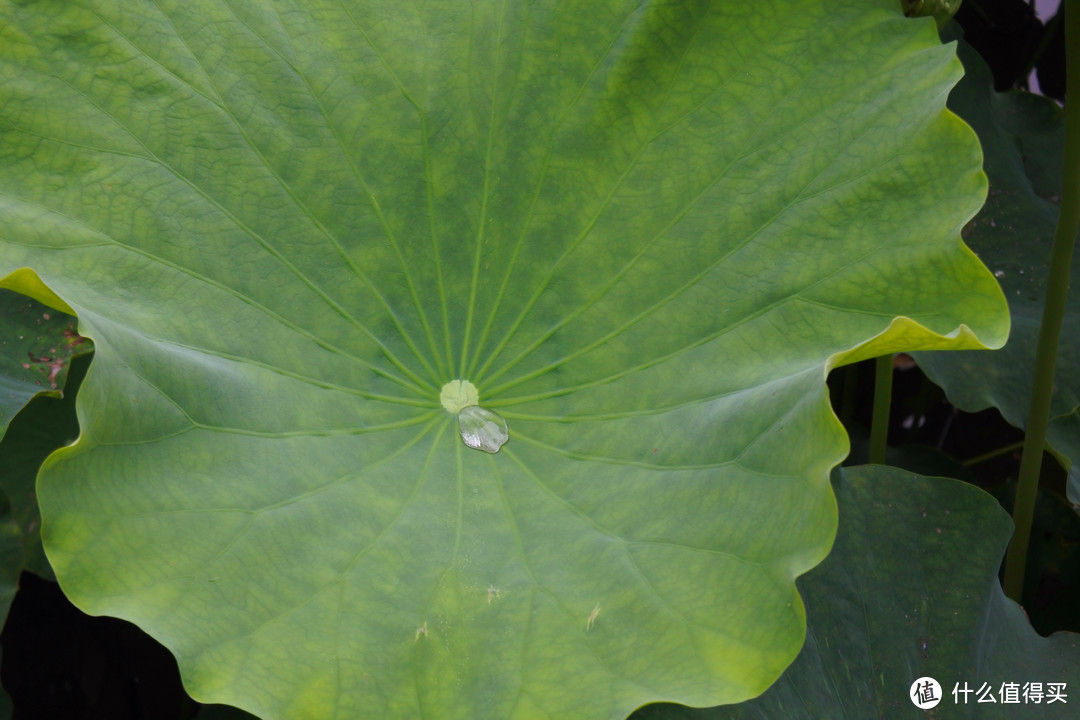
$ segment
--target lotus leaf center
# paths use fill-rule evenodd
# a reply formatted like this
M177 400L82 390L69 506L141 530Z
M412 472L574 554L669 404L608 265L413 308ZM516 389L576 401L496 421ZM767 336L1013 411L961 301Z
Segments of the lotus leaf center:
M452 380L444 385L441 390L440 399L443 407L450 413L455 415L468 407L478 405L479 397L477 387L467 380Z

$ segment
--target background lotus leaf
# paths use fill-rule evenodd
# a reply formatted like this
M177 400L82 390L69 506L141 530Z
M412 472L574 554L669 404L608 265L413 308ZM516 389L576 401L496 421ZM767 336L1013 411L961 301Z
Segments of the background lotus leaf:
M14 564L12 586L19 572L25 568L48 579L53 579L52 570L43 552L40 533L41 522L36 493L35 481L42 462L56 449L72 443L78 438L79 430L74 410L77 389L85 373L89 358L81 356L73 359L62 398L53 397L51 393L44 393L35 397L13 419L0 443L0 490L7 497L11 523L19 540L18 562Z
M1041 321L1046 276L1061 189L1064 133L1062 109L1051 99L1018 91L996 93L986 64L968 45L960 44L960 55L968 72L950 95L949 106L976 129L986 156L985 166L991 185L987 203L965 231L965 238L998 276L1011 310L1012 330L1008 344L998 353L919 353L916 360L931 379L945 389L951 402L969 412L995 406L1012 425L1023 428L1027 421L1037 340ZM1075 290L1070 292L1059 347L1047 442L1069 473L1068 496L1073 503L1080 502L1080 348L1080 300ZM1080 254L1074 254L1072 276L1080 278Z
M828 471L846 454L846 440L828 405L823 379L831 364L898 349L1000 346L1008 323L998 284L957 238L986 192L975 136L942 105L961 68L930 22L905 20L894 1L760 5L669 2L212 2L14 3L0 9L0 204L8 286L73 310L97 354L79 395L81 439L48 459L38 480L46 549L64 591L84 610L132 619L172 649L195 699L233 704L267 718L440 717L620 717L652 699L707 705L740 701L762 692L798 653L806 626L794 580L826 556L837 524ZM465 448L438 394L452 379L475 382L481 404L507 418L511 441L495 456Z
M42 393L57 396L64 385L70 360L76 354L89 352L92 346L75 332L75 319L65 313L59 312L26 296L0 287L0 438L2 438L10 421L34 396Z
M884 465L839 469L835 483L841 520L834 548L827 560L798 581L808 612L807 642L797 660L763 696L736 706L697 710L668 705L649 706L632 716L632 720L810 720L837 717L917 718L931 715L946 718L1075 718L1075 688L1080 679L1080 637L1070 632L1041 638L1031 627L1022 609L1003 594L997 575L1013 526L1008 516L991 496L968 484L944 478L927 478ZM945 694L935 711L920 710L907 698L912 682L925 675L937 679ZM1035 699L1030 683L1065 683L1064 700ZM985 684L995 702L989 702L985 693L963 695L964 687L978 692Z

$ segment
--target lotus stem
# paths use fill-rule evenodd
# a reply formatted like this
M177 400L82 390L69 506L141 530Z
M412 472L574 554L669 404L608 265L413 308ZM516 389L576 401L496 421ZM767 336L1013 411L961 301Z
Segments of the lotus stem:
M1080 1L1067 0L1064 16L1066 41L1066 83L1073 90L1065 106L1065 146L1062 191L1059 216L1051 252L1042 320L1037 344L1032 392L1025 432L1025 440L1013 513L1015 531L1007 551L1004 576L1004 589L1007 596L1020 603L1023 589L1027 553L1049 418L1057 351L1065 310L1073 248L1080 226L1080 94Z
M893 355L889 354L875 359L875 373L874 394L868 460L869 464L885 464L891 404L893 369Z

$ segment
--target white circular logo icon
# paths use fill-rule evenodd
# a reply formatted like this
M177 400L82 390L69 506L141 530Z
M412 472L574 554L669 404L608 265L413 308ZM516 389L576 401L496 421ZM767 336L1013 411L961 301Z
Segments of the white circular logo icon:
M930 677L921 677L913 682L911 686L909 696L916 707L926 710L934 707L938 705L942 699L941 686L936 680Z

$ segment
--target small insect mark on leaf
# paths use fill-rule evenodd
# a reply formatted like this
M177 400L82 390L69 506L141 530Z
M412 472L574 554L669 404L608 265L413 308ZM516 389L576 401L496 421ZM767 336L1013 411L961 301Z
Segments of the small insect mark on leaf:
M586 630L587 632L591 631L592 626L600 613L600 603L597 603L593 609L588 617L586 625Z

